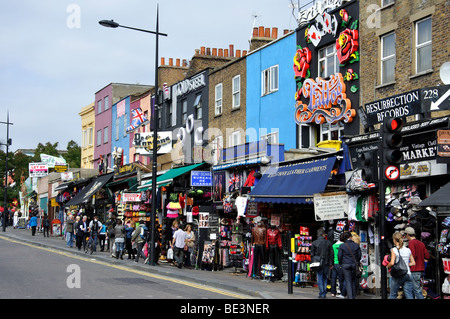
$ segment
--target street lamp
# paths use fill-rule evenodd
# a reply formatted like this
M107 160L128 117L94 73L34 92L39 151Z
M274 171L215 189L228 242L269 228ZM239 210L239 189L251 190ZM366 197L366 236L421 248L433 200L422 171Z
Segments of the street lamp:
M155 228L156 206L156 200L157 196L156 193L157 161L157 119L156 112L158 108L158 60L159 40L159 36L167 36L167 34L159 32L159 6L157 6L156 31L152 31L130 27L121 25L113 20L103 20L99 21L99 24L106 27L115 28L119 27L154 34L156 35L155 58L155 102L152 116L153 128L153 139L152 162L152 196L151 219L151 225L150 256L149 260L151 265L155 265Z
M4 233L6 230L6 225L7 205L7 197L8 177L8 157L9 147L12 143L12 141L9 137L9 126L14 124L9 122L9 112L8 110L7 117L7 122L0 122L2 124L6 124L7 126L7 140L6 144L0 144L0 145L4 145L6 146L5 167L5 176L4 197L4 209L2 217L2 229Z

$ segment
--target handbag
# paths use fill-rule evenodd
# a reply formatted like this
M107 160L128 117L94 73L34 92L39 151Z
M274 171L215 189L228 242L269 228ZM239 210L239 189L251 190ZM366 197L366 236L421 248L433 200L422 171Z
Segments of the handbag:
M408 268L405 262L401 256L398 248L397 247L398 255L398 259L390 269L390 273L392 277L397 278L401 277L408 273Z
M361 263L360 262L358 263L355 258L353 254L353 253L350 248L347 244L348 243L344 243L352 256L353 259L355 263L356 267L356 278L361 278L363 273L364 269Z

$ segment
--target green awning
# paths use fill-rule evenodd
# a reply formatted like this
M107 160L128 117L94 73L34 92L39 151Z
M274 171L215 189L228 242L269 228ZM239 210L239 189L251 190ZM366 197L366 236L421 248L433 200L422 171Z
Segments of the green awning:
M165 186L169 184L173 181L173 179L177 177L187 173L194 169L199 167L204 164L205 164L203 161L202 163L191 165L181 167L172 169L162 175L157 177L157 187L160 187ZM151 189L152 185L152 180L150 180L150 181L138 187L138 190L144 191L145 190Z
M138 183L137 181L137 177L129 177L131 178L127 178L111 182L110 182L104 186L110 188L117 185L124 184L126 183L129 191L136 191Z

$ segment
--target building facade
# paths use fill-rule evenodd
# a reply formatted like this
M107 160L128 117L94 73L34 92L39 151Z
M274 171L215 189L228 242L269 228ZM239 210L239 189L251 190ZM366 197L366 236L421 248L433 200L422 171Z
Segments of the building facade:
M82 133L81 146L81 164L80 168L94 168L94 140L95 118L95 108L94 110L95 103L92 103L81 109L79 115L81 118Z

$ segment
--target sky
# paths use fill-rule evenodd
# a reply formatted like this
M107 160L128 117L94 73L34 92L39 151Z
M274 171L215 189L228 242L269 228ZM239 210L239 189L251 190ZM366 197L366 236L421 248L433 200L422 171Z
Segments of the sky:
M161 57L190 61L196 50L203 46L213 48L228 48L232 43L235 50L249 50L249 41L254 26L277 27L279 37L284 29L295 30L297 23L293 13L291 2L298 4L298 0L173 0L167 1L137 0L0 0L0 122L6 122L8 112L10 123L9 137L13 140L9 151L20 149L33 149L40 143L58 143L58 149L65 150L69 141L73 140L81 146L81 120L78 114L82 108L94 102L95 93L112 82L154 85L155 45L155 35L121 28L113 29L100 26L98 21L112 19L122 25L156 31L156 9L159 5L159 30L169 37L159 37L159 62ZM0 143L6 143L7 125L0 123Z

